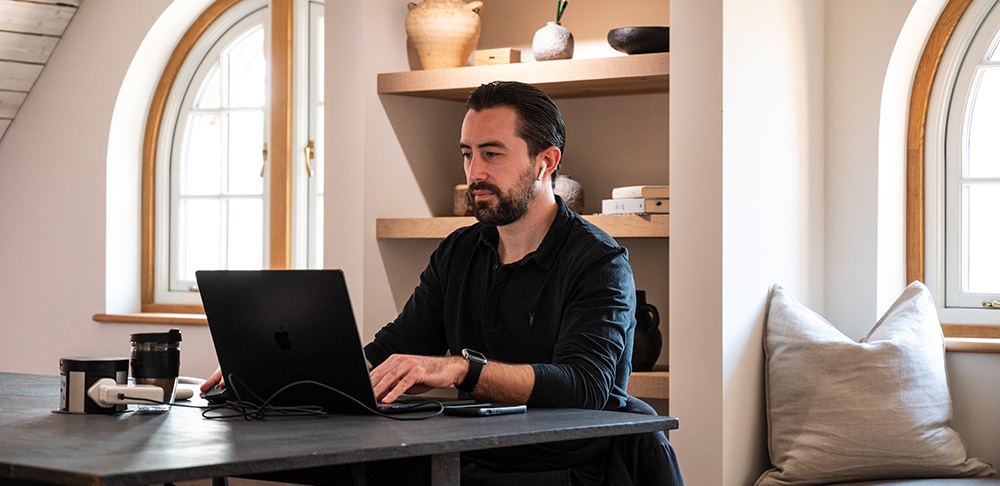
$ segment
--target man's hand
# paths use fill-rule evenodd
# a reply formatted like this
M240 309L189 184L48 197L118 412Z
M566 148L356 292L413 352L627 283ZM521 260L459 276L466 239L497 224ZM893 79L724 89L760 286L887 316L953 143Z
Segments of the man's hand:
M463 381L469 368L468 362L464 358L456 356L436 357L394 354L369 373L377 400L386 403L391 403L404 393L419 394L433 389L448 388ZM530 365L522 364L514 365L491 361L483 369L473 394L477 399L505 403L518 404L527 403L534 386L534 370Z
M450 387L462 380L468 370L468 363L462 357L435 357L394 354L372 371L370 375L376 399L384 403L391 403L404 393L419 394L433 389Z
M201 394L205 394L210 390L216 385L225 386L223 378L221 369L214 372L205 382L200 385L200 390Z

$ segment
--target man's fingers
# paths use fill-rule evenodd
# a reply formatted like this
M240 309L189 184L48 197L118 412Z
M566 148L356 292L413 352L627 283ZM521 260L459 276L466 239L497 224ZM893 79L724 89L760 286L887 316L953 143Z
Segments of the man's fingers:
M421 393L434 388L445 388L452 384L444 373L445 358L408 355L391 355L388 359L370 372L370 378L377 399L385 403L390 403L405 393Z
M200 385L200 390L203 394L207 392L212 389L215 385L219 384L224 386L223 378L221 369L214 372L205 382Z
M384 363L371 373L372 386L377 399L387 403L392 401L387 400L398 380L394 375L394 370L391 370L387 363Z

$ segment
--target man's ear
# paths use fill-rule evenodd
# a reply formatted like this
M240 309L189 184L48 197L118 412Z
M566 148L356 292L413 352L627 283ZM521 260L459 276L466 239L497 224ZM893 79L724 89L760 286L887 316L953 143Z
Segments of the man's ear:
M540 182L546 173L552 174L558 166L561 156L561 151L556 146L551 146L539 153L536 159L542 161L542 166L537 177Z

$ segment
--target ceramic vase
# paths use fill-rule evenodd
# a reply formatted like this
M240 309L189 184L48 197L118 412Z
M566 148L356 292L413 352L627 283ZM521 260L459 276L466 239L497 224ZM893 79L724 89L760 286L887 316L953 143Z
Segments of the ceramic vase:
M566 59L572 58L574 50L574 41L572 33L567 29L558 23L550 20L546 25L536 31L533 38L532 45L532 52L536 61L540 61Z
M408 3L409 10L405 22L406 33L416 52L422 69L434 69L466 66L479 40L481 29L481 21L478 13L483 6L483 1L474 1L467 3L463 0L425 0L420 3Z
M662 350L662 335L659 329L659 315L656 307L646 302L645 291L637 290L636 317L636 328L634 334L632 365L633 371L650 371L656 363Z
M555 182L554 193L560 196L572 211L582 214L585 202L583 189L580 183L568 176L562 175L558 175Z

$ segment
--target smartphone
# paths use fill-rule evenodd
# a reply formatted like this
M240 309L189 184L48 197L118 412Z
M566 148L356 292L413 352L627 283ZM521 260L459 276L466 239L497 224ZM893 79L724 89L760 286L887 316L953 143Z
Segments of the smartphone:
M526 405L509 405L487 404L476 404L472 406L451 406L445 407L444 412L447 415L470 417L479 417L525 413L527 409Z

